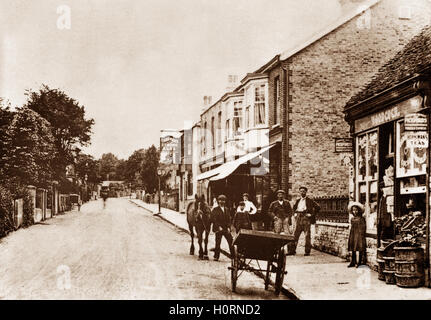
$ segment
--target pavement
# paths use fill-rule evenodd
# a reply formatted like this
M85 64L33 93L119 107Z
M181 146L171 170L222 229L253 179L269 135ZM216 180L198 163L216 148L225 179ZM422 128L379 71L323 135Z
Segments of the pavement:
M283 292L294 299L305 300L418 300L431 299L431 289L426 287L418 288L401 288L395 285L390 285L378 279L378 274L367 266L361 266L357 268L347 268L348 262L342 258L318 251L313 249L310 256L304 256L304 248L300 239L296 256L286 256L286 268L287 274L284 279ZM187 232L188 227L185 215L173 210L161 208L161 214L156 216ZM158 204L149 204L137 199L129 199L135 204L153 213L158 213ZM209 248L213 245L213 235L210 235ZM222 241L222 249L226 251L227 245Z

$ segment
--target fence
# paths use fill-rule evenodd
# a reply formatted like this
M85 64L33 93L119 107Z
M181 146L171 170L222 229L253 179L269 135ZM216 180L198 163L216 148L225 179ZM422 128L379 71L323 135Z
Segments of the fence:
M318 197L314 199L319 205L321 209L319 213L316 216L316 220L321 221L333 222L348 223L348 218L349 218L347 209L349 201L349 198L346 196L334 196L332 197Z

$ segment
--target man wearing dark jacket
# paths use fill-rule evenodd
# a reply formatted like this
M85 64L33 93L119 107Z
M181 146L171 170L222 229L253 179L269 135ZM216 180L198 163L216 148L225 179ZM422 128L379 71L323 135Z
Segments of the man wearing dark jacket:
M296 201L293 207L294 215L297 219L295 232L294 234L295 244L292 248L292 251L288 254L295 254L299 238L302 232L306 233L305 234L305 256L309 256L311 251L311 224L315 224L316 220L316 215L320 209L319 205L313 200L306 196L308 189L303 186L299 188L300 194L300 198L296 200Z
M272 217L274 224L274 232L279 233L289 233L289 227L292 223L291 221L292 213L292 209L290 203L286 200L284 198L285 193L284 190L277 190L277 200L273 201L270 206L268 210L268 214Z
M233 252L232 248L232 244L233 240L230 230L231 222L231 214L230 210L226 206L226 196L220 195L218 198L218 206L213 209L212 212L213 232L215 233L215 247L214 260L218 261L220 253L220 246L223 235L224 236L229 246L231 257Z

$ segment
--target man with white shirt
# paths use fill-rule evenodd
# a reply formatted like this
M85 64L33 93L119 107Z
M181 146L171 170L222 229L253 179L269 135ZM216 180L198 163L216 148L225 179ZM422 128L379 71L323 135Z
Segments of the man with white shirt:
M299 188L300 194L300 198L296 200L296 201L293 207L294 215L296 218L296 227L294 235L295 240L295 244L292 250L289 254L295 254L299 238L302 232L306 233L305 234L305 256L309 256L311 251L311 224L315 224L315 215L320 209L319 205L314 201L307 196L308 189L303 186Z
M243 200L245 204L245 208L244 211L246 211L249 213L249 217L252 224L252 229L255 230L257 229L257 219L256 212L257 214L257 209L253 203L253 202L249 200L249 195L248 193L244 193L243 196Z

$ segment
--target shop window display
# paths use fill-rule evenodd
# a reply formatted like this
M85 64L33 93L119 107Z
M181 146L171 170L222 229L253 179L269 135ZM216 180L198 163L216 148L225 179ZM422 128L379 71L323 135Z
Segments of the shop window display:
M378 131L373 131L364 134L357 137L357 168L358 176L357 187L358 193L357 195L359 200L365 207L365 214L367 226L367 232L370 233L376 234L377 230L377 215L378 193Z

